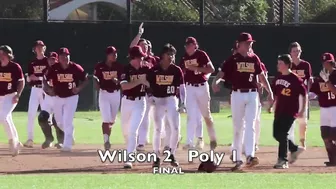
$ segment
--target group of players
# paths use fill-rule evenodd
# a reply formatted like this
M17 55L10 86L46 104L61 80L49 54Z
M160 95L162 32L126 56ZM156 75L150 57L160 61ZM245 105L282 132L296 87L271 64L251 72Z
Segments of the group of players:
M160 154L161 140L164 134L164 149L171 151L170 161L173 166L179 165L175 157L176 150L181 139L180 132L180 113L187 112L187 140L183 150L196 147L200 149L204 147L202 124L202 116L206 124L210 140L210 149L214 150L217 146L216 135L210 109L210 87L207 79L216 70L206 52L198 49L198 41L193 37L187 37L185 44L185 54L182 58L179 65L175 64L176 49L170 44L166 44L162 49L159 57L153 55L151 43L141 37L144 29L141 23L137 37L131 43L129 51L129 64L124 66L117 62L117 50L112 45L106 48L106 59L95 66L94 73L95 85L99 93L99 106L102 118L102 129L105 149L111 149L110 135L121 102L121 126L128 153L144 150L144 145L149 142L149 120L151 115L154 121L153 148L155 153ZM302 48L297 42L290 44L289 53L278 57L278 68L279 74L270 85L267 79L266 68L252 49L254 41L250 33L241 33L236 42L232 54L223 64L211 86L214 92L218 92L221 80L231 91L231 106L234 131L232 149L237 151L237 160L232 170L234 171L243 169L242 152L246 155L246 167L253 167L259 164L259 160L255 155L260 133L260 115L262 103L260 98L263 88L268 92L269 112L275 107L274 131L273 136L279 143L278 161L273 168L288 168L288 162L293 164L306 147L306 134L308 106L308 96L307 89L311 90L311 98L318 97L321 108L321 133L328 153L329 161L325 165L330 166L336 165L336 138L335 121L330 111L336 105L335 92L336 77L334 56L328 52L323 55L323 68L319 78L313 82L310 64L300 58ZM42 41L36 41L33 50L37 57L29 66L27 81L32 87L28 111L28 141L22 145L29 148L33 147L33 127L39 104L41 108L38 120L46 141L41 145L43 149L51 147L54 140L51 129L53 125L56 130L57 140L55 146L65 152L71 151L74 144L74 129L73 120L78 101L78 95L88 82L87 75L83 68L70 60L70 51L66 48L62 48L57 52L51 52L48 57L45 56L46 46ZM15 63L12 49L8 46L0 46L0 121L4 126L8 136L10 149L14 157L18 154L21 145L12 118L12 112L18 102L25 84L23 72L19 64ZM292 125L297 117L300 125L300 146L294 145L294 130ZM160 159L153 161L153 167L160 167ZM126 162L123 168L133 168L132 162ZM290 151L290 158L286 159L288 147ZM194 142L195 135L198 139L195 147Z

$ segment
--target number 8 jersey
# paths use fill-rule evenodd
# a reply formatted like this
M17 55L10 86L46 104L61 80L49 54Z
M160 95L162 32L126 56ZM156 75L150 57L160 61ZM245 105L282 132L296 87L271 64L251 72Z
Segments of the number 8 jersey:
M174 64L170 64L170 66L165 70L159 65L157 65L151 69L151 70L148 76L148 80L150 84L153 96L156 97L162 98L170 96L176 96L179 94L179 90L180 85L184 84L184 77L182 71L182 69L178 66Z
M24 79L23 71L22 70L21 66L17 63L13 62L9 62L7 66L2 67L1 65L0 68L0 96L5 96L5 95L13 93L17 91L18 83L20 81Z
M276 101L275 114L274 112L275 117L286 115L295 117L299 110L299 96L303 94L303 96L307 94L306 88L302 80L296 74L292 73L291 73L287 75L278 75L276 79L275 77L273 84L272 82L272 89L276 99Z

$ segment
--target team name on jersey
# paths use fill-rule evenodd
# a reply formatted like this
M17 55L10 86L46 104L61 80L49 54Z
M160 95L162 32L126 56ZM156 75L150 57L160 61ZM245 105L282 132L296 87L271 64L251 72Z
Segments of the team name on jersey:
M110 80L117 77L117 71L103 71L102 73L104 81L105 80Z
M276 82L276 85L281 85L285 87L286 88L288 88L291 84L287 81L282 79L278 79Z
M59 82L73 82L74 81L73 74L57 74L57 78Z
M12 80L11 73L0 73L0 81L3 82L11 82Z
M305 71L303 70L292 70L292 72L299 76L301 78L305 78Z
M326 83L324 82L319 82L320 91L322 92L326 92L330 91Z
M33 66L34 72L35 74L42 73L43 73L43 70L46 69L46 66Z
M174 75L156 75L156 84L161 85L170 85L172 84L174 79Z
M185 65L190 66L198 66L199 65L197 61L197 59L192 59L190 60L186 60L184 61Z
M255 63L243 62L237 62L237 71L239 72L243 72L254 73L255 71Z
M139 79L142 78L146 78L146 74L140 74L136 75L130 75L130 81L134 81Z

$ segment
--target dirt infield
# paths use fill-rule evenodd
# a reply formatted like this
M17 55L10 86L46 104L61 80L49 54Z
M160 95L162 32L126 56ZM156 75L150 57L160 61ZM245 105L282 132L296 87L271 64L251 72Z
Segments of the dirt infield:
M40 149L38 145L32 149L23 148L19 156L13 158L9 154L7 146L2 144L0 147L0 174L28 174L51 173L100 173L104 174L127 173L152 173L151 164L147 163L136 163L132 170L124 170L122 164L118 163L102 163L99 159L97 151L102 146L96 145L87 145L77 144L75 145L72 153L60 153L59 150L52 148L44 150ZM294 165L290 165L290 169L286 170L276 170L271 167L275 163L276 157L276 147L260 147L262 148L256 153L260 160L260 165L252 169L246 170L246 172L256 172L261 173L265 172L292 173L328 173L335 172L336 168L329 167L325 167L323 162L327 160L325 151L323 148L313 147L310 148L302 154L300 158ZM180 163L183 171L186 173L190 173L197 172L198 163L187 163L187 152L179 148L177 155L177 159ZM217 172L230 172L230 168L234 165L230 162L228 154L226 155L224 163L219 166ZM217 151L229 153L229 147L225 146L220 146ZM125 147L115 145L111 148L118 149ZM151 146L147 146L146 150L151 151Z

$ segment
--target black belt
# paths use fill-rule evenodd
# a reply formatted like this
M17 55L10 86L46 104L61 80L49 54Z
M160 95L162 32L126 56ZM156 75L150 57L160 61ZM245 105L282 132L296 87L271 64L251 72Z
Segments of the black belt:
M102 89L102 90L107 92L110 93L118 92L119 90L120 89L110 90L106 90Z
M33 87L40 88L42 88L42 84L37 84L39 85L33 85Z
M125 96L126 98L127 99L132 101L139 100L144 96L132 97L134 96Z
M204 86L206 84L204 83L191 83L187 82L186 84L191 86L196 87Z
M177 96L174 94L170 95L164 96L157 96L153 95L154 97L159 98L165 98L173 96Z
M255 88L251 89L233 89L233 91L242 93L255 92L258 90Z

